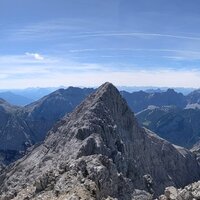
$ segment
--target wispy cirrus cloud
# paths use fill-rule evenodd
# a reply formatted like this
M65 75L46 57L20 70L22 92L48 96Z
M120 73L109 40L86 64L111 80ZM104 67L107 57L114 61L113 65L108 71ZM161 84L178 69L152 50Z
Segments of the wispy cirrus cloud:
M100 31L102 32L89 32L78 34L71 37L75 38L79 38L96 37L111 37L115 36L130 37L148 37L146 38L153 37L160 37L169 38L185 40L195 40L200 41L200 37L188 36L182 35L164 34L160 33L142 32L110 32L104 31L106 32Z
M93 49L95 48L91 49L72 49L68 51L69 53L79 55L84 54L88 54L92 55L93 53L97 54L101 57L109 58L122 57L129 57L134 56L131 54L137 52L138 58L141 54L144 58L145 57L148 55L159 57L161 58L162 57L170 60L183 61L193 61L200 60L200 51L195 51L176 49L160 49L138 48L107 48L101 49L103 48L99 48ZM123 52L123 54L120 53Z
M14 26L8 27L2 31L0 31L4 36L7 40L16 41L22 41L49 40L53 38L58 40L60 36L61 37L66 36L66 34L70 34L79 31L77 32L83 31L85 26L87 27L87 23L85 20L77 19L58 19L56 20L52 20L39 22L25 25L18 27Z
M60 19L45 21L24 25L20 27L16 27L14 26L5 28L2 32L2 29L0 32L4 33L3 35L9 40L35 40L42 39L47 40L64 36L67 38L68 37L71 39L97 38L106 37L132 37L144 39L166 38L170 39L179 40L185 40L200 41L200 36L195 36L189 33L173 34L169 34L158 32L152 32L136 30L134 31L126 31L112 30L107 27L102 27L105 29L100 30L98 26L92 21L88 21L85 19L70 19L60 18Z
M156 52L167 52L184 53L190 53L194 54L196 53L200 53L200 50L199 52L197 51L189 51L185 50L173 49L161 49L157 48L159 49L139 48L112 48L98 49L100 48L96 49L95 48L91 49L75 49L69 50L69 52L74 53L88 52L99 51L106 51L104 50L109 51L139 51Z

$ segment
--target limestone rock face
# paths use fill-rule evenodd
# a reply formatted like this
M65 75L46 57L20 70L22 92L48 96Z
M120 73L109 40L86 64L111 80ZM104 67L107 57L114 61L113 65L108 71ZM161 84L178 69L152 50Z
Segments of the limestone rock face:
M195 153L198 161L200 164L200 142L197 142L193 147L191 150L191 152Z
M139 126L131 110L116 88L111 83L104 83L95 93L91 95L82 103L68 116L64 117L49 133L43 144L33 148L27 155L6 169L0 176L0 188L1 200L44 199L98 199L116 199L123 200L140 199L149 200L158 195L163 193L166 186L172 186L181 187L200 179L200 169L194 154L183 148L175 146L157 136L152 132Z

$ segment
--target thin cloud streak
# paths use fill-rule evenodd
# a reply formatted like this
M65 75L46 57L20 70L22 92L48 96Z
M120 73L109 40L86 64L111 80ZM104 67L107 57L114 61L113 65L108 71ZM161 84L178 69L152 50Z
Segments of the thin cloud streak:
M143 54L141 56L145 57L147 56L143 53L155 52L158 53L168 53L165 55L159 55L161 54L151 55L153 56L165 58L169 60L171 60L184 61L182 60L189 61L200 60L200 51L193 51L177 49L151 49L145 48L147 49L142 48L138 49L134 48L106 48L102 49L98 48L100 49L75 49L69 50L69 53L74 54L90 53L90 55L94 52L99 52L103 54L98 55L103 58L108 58L127 57L134 57L130 54L129 56L129 53L134 52L138 52ZM116 55L105 55L104 56L105 52L114 52ZM121 52L127 52L127 54L126 55L122 54L123 55L118 55Z
M176 39L181 40L189 40L200 41L200 37L189 36L183 35L168 34L162 33L144 32L136 31L131 32L109 31L101 30L103 31L83 31L85 30L94 29L96 28L92 25L85 20L78 19L74 20L70 19L59 19L55 20L49 21L44 21L39 23L31 24L20 28L12 27L8 28L3 31L7 35L7 39L12 40L27 40L44 39L46 40L63 36L67 34L68 37L72 39L72 38L76 39L79 38L102 37L140 37L148 39L149 37L154 38L160 37Z
M101 32L97 33L97 32L93 34L83 34L72 36L72 38L80 38L97 37L108 37L119 36L123 36L140 37L158 37L164 37L169 38L180 39L195 40L200 41L200 37L185 36L179 35L164 34L158 33L153 33L137 32L110 32L112 33Z
M7 40L15 41L20 40L20 41L27 40L29 41L34 40L40 40L38 39L48 40L53 38L57 38L62 36L66 36L66 34L75 33L79 31L79 32L83 29L85 24L86 24L86 21L79 19L74 20L70 19L59 19L57 20L45 21L38 23L29 24L20 28L14 27L10 27L0 32L2 33L6 33L7 36L6 39Z
M185 53L200 54L200 51L190 51L186 50L172 49L151 49L145 48L147 49L141 48L108 48L100 49L102 48L96 49L92 48L94 49L73 49L68 51L71 53L78 53L85 52L102 51L145 51L149 52L147 51L158 52L170 52L181 53Z

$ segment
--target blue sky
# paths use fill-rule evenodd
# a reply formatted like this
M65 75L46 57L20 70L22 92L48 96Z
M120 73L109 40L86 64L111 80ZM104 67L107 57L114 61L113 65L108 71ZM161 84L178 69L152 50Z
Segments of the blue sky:
M0 88L14 88L58 86L60 85L97 86L106 81L110 81L117 85L136 86L199 87L200 83L200 4L199 0L153 0L149 1L145 0L0 0Z

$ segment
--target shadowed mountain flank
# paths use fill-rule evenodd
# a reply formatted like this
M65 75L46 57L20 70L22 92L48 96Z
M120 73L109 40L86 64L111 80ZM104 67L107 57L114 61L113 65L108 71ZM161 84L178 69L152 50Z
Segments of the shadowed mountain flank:
M87 96L95 90L87 88L78 88L70 87L67 89L60 89L54 92L31 104L24 107L19 107L11 105L1 98L0 103L0 141L1 139L0 148L0 152L1 160L4 164L8 164L14 160L18 158L25 152L27 148L35 144L44 140L48 131L52 128L52 126L62 118L65 114L70 112Z

